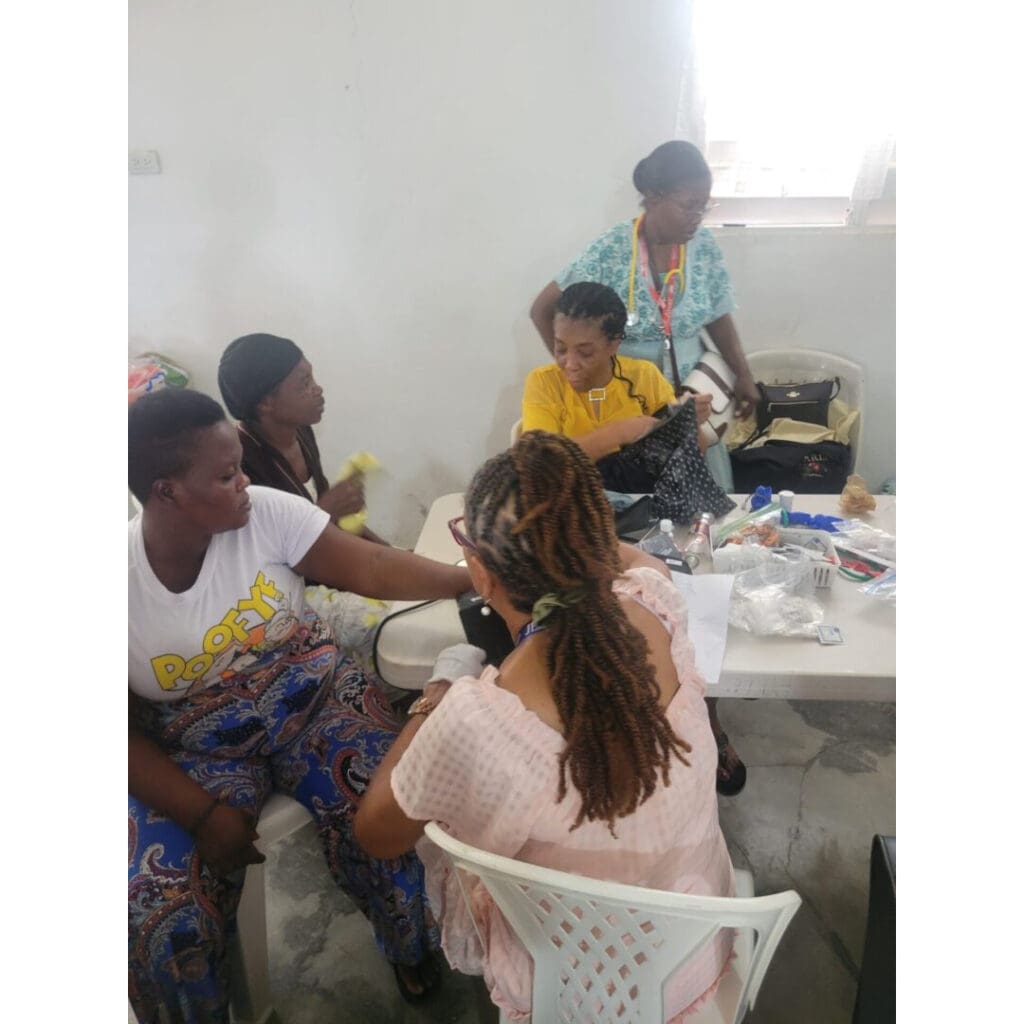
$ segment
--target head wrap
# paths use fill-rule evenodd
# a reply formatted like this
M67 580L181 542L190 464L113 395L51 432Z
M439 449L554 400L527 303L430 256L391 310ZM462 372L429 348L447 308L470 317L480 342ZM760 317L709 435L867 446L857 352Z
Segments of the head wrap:
M251 334L239 338L230 343L221 357L218 373L218 382L222 397L231 415L240 420L254 419L257 404L285 378L303 357L302 351L291 340L267 334Z

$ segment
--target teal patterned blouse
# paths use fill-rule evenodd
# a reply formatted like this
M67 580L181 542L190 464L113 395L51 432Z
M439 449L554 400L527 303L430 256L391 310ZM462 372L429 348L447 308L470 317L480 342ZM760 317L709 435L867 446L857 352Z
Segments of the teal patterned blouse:
M709 229L702 227L686 245L685 288L681 296L677 296L673 310L673 341L681 376L685 377L698 360L703 348L700 338L701 328L736 309L731 283L721 252ZM590 243L584 251L558 274L555 280L561 290L574 283L592 281L604 284L614 289L624 303L628 302L633 222L628 220L615 226ZM671 382L671 366L663 364L664 350L661 314L650 294L647 282L642 275L638 258L634 291L638 324L627 328L621 351L623 355L645 359L659 365Z
M686 245L685 290L676 297L673 309L673 343L681 379L685 379L700 357L704 347L700 336L701 328L736 309L731 283L721 251L709 229L702 227ZM589 244L586 249L556 276L556 283L563 292L570 284L586 281L602 283L612 288L628 304L633 224L631 220L616 225ZM668 380L672 381L671 363L666 356L660 311L652 298L638 258L634 294L638 324L627 327L620 350L623 355L647 360L660 367ZM725 445L719 444L709 449L707 456L709 467L719 484L728 491L732 486L732 477Z

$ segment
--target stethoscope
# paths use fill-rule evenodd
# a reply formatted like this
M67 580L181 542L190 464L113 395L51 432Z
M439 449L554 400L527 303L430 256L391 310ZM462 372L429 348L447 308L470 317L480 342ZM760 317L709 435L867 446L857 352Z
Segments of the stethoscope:
M634 220L630 270L629 276L626 323L629 328L635 326L640 322L636 308L635 287L637 271L640 229L646 214L642 214ZM679 245L679 265L667 272L662 283L662 293L670 283L673 276L678 276L681 287L684 283L685 245ZM651 291L652 296L662 312L664 322L666 319L666 310L663 302L652 286ZM667 321L671 320L671 306L668 306Z

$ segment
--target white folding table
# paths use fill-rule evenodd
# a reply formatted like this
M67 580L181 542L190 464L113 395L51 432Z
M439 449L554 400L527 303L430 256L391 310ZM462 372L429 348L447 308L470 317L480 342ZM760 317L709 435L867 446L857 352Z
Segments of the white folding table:
M830 589L815 592L826 608L826 621L841 628L845 644L825 646L806 638L756 636L730 626L720 681L709 689L709 696L799 699L895 701L896 621L895 604L862 594L858 584L838 575ZM446 599L405 614L383 625L376 654L382 679L400 688L421 689L428 677L438 651L465 639L455 602ZM463 512L463 494L455 493L439 497L432 506L415 547L416 553L453 564L463 557L447 528L447 522ZM877 510L857 517L895 535L896 496L877 495ZM840 515L835 495L796 495L794 510L815 514ZM416 602L395 602L393 612L412 606ZM738 505L747 496L733 496Z

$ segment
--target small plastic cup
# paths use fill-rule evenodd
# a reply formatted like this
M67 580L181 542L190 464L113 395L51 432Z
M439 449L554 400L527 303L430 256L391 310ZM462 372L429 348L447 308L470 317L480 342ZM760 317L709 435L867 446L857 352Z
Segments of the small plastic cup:
M783 509L788 512L791 512L793 508L794 492L787 490L778 491L777 497Z

